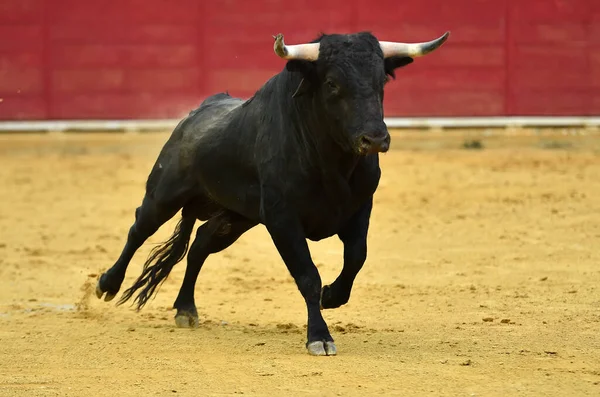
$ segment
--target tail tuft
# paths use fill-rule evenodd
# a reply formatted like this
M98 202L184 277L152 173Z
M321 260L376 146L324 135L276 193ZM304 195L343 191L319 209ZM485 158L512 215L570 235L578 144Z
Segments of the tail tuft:
M136 305L138 310L142 308L155 293L160 286L167 278L174 266L184 258L188 250L190 237L195 223L195 217L183 217L179 221L172 236L167 241L153 249L150 254L144 265L142 273L130 288L126 290L116 305L121 305L127 301L140 289L142 289L134 300L134 305Z

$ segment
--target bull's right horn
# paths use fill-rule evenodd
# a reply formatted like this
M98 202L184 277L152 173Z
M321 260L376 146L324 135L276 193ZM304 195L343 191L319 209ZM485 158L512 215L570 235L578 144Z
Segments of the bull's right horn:
M428 54L440 47L447 39L451 32L447 31L444 35L432 41L420 43L404 43L380 41L380 45L385 59L392 56L404 56L413 58L423 56Z
M317 61L319 54L319 43L313 43L293 45L285 45L283 35L281 33L272 37L275 39L274 48L275 53L281 58L289 60L298 59L298 60Z

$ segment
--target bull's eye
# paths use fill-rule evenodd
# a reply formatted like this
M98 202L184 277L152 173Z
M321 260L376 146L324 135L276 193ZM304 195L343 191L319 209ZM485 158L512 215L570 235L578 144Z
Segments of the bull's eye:
M326 83L326 84L330 90L336 91L338 90L338 86L331 80L327 80Z

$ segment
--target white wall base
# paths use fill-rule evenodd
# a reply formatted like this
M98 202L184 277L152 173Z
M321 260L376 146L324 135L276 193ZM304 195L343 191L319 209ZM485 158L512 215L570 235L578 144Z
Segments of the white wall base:
M544 127L600 128L600 116L596 117L446 117L424 118L410 118L396 117L386 118L385 121L389 128L431 128L435 129L452 128L511 128ZM55 131L59 132L70 131L151 131L172 130L180 120L174 119L164 119L162 120L81 120L47 121L0 121L0 132L28 132L37 131L44 132Z

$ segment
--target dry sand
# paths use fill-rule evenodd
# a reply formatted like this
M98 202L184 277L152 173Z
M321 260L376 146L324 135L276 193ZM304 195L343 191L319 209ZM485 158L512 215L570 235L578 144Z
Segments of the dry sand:
M392 151L382 157L383 175L372 218L367 262L356 282L349 305L323 312L338 346L337 357L311 357L305 351L305 304L262 225L250 231L227 251L211 256L201 273L195 293L202 324L195 330L175 328L171 307L183 278L185 261L177 266L154 300L142 312L97 300L92 292L98 274L110 266L118 256L142 195L147 174L167 134L96 134L0 135L0 396L224 396L228 395L275 396L431 395L440 396L600 396L600 139L599 135L505 134L490 136L460 132L394 134ZM342 244L334 238L310 245L325 284L334 280L342 265ZM140 249L130 265L124 288L137 276L151 247L170 236L176 220L171 220ZM464 137L482 139L484 150L462 150Z

